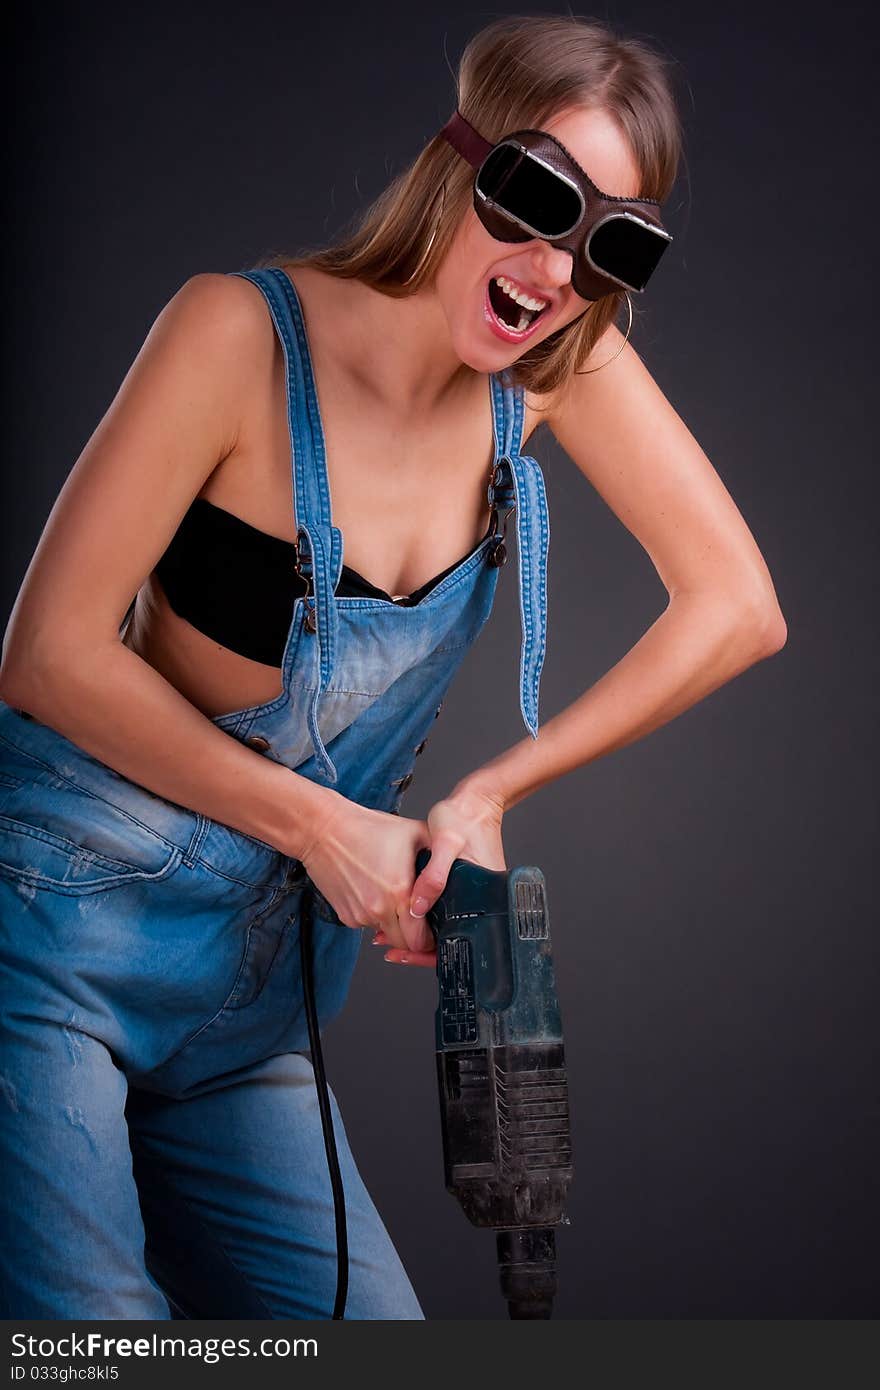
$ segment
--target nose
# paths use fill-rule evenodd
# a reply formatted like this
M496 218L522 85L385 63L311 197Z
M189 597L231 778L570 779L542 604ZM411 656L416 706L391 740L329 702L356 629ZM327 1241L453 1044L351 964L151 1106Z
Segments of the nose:
M556 247L545 241L536 241L533 245L531 256L534 278L536 283L546 285L548 289L552 287L560 287L570 283L573 269L573 257L570 251Z

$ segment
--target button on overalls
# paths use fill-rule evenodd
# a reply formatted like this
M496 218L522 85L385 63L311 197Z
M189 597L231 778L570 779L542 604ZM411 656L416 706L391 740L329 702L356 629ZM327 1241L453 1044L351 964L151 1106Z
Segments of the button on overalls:
M0 701L0 961L2 1165L0 1251L3 1316L25 1318L325 1318L331 1315L336 1282L335 1225L302 994L299 955L299 904L306 885L301 864L246 834L156 795L107 766L54 729ZM343 560L342 537L331 516L323 429L301 306L291 281L280 268L242 272L264 295L284 351L298 560L309 591L294 603L283 662L282 692L275 700L216 716L211 722L254 750L370 808L397 811L454 673L490 614L504 554L498 527L414 606L335 594ZM545 652L548 516L538 462L522 455L523 391L490 376L495 458L487 497L497 519L515 508L522 631L520 698L525 727L537 734L539 680ZM331 1107L345 1192L350 1264L347 1318L421 1318L421 1307L351 1154L333 1091ZM315 1003L322 1029L345 1002L363 934L316 912L313 926Z

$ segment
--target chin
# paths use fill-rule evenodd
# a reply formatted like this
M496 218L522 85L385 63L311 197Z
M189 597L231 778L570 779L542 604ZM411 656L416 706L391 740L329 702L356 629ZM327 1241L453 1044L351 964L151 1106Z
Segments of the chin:
M456 345L455 350L462 364L481 374L496 373L515 360L515 357L494 351L490 345L476 344L471 337L469 341Z

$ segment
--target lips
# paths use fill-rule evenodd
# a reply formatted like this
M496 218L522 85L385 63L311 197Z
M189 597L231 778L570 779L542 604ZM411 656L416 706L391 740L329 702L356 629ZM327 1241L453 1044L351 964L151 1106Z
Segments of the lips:
M484 288L483 312L487 323L496 336L508 343L519 345L531 338L553 308L552 302L535 316L530 323L522 332L518 332L503 322L494 311L489 293L489 282L487 281Z

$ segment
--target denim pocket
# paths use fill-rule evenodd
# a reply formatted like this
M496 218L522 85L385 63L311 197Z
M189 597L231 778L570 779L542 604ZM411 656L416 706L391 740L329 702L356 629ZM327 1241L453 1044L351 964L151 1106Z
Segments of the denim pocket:
M140 880L165 879L182 861L183 851L109 802L94 795L25 754L5 757L0 773L0 874L26 885L68 895L88 894Z
M3 741L0 745L0 812L4 809L5 804L11 795L27 784L33 784L39 781L46 769L45 765L13 745Z
M20 822L6 815L0 815L0 874L56 893L78 895L103 891L135 881L165 879L182 861L183 854L179 848L165 844L160 845L155 867L147 868L97 853L60 835Z

